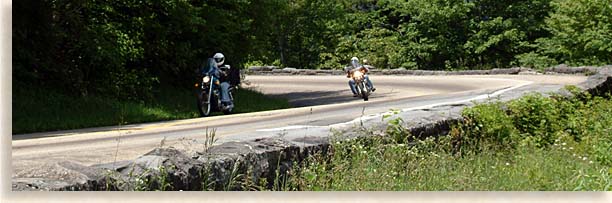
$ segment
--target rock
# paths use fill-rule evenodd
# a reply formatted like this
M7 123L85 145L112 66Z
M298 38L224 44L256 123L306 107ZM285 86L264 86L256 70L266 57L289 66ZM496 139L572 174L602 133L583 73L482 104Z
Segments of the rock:
M607 94L612 94L612 66L606 66L595 70L596 74L592 75L585 81L579 84L578 86L587 91L593 95L598 95L603 96Z
M133 164L133 160L124 160L126 161L121 161L109 163L101 164L97 164L90 166L92 167L106 170L119 171L125 170L126 168Z
M333 70L315 70L316 75L317 74L330 75L336 74L334 73L337 71Z
M275 69L279 69L278 68L277 66L252 66L248 68L248 70L253 72L260 71L271 71Z
M525 70L525 68L521 68L513 67L515 68L503 69L492 69L489 71L491 75L492 74L518 74L523 70ZM530 68L529 70L531 70Z
M69 190L103 190L105 174L105 170L97 168L85 166L73 161L63 161L53 164L44 164L31 169L34 171L44 171L45 173L22 178L15 178L12 185L13 190L38 190L46 191Z
M65 181L61 181L44 178L17 178L12 180L12 190L15 191L55 191L59 190L63 188L69 188L75 185Z
M281 70L285 71L294 72L292 71L296 71L299 69L288 67L284 68Z
M529 70L524 70L522 71L521 71L517 74L520 75L539 75L542 73L535 72L537 71Z
M425 70L426 71L422 71L422 75L435 75L437 72Z
M513 67L511 68L498 68L487 70L472 70L450 71L420 70L407 70L406 68L386 69L378 69L370 70L370 74L377 75L375 74L388 75L472 75L513 74L530 75L543 74L530 68L518 67ZM341 75L346 74L341 70L334 70L326 69L322 70L308 69L300 69L289 67L281 69L274 66L253 66L249 68L249 74L266 74L289 75ZM588 75L592 75L596 73L600 67L569 67L566 65L562 64L557 66L545 69L543 72L546 74L578 74L580 73Z
M545 70L549 71L554 72L564 73L566 74L570 72L571 68L564 64L560 64L558 65L548 69Z
M247 69L250 71L262 71L262 67L258 66L252 66Z
M604 68L605 70L605 66L603 67L581 66L583 67L570 67L564 64L563 64L549 68L544 69L545 72L553 72L565 74L577 74L582 73L590 75L592 75L598 72L600 68L601 69Z

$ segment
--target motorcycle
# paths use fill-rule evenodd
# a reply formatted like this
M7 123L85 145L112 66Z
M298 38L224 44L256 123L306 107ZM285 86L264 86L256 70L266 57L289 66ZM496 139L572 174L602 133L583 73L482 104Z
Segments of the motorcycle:
M367 73L367 69L363 68L356 68L350 72L350 76L355 82L355 86L359 97L363 98L364 101L368 101L369 98L368 98L371 93L371 88L367 85L367 81L365 79L365 74Z
M197 105L199 112L202 117L209 116L213 112L222 112L225 114L230 114L234 108L228 108L221 101L221 95L220 82L219 78L215 77L214 75L204 74L202 78L201 82L196 83L195 86L197 89ZM229 88L229 97L233 104L233 100L234 102L233 94L235 90L233 86Z

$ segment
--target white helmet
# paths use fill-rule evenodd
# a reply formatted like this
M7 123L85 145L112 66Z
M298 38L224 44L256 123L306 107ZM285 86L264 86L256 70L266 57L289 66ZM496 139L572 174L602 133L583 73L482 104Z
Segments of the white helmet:
M215 61L217 64L217 66L222 66L224 62L224 58L225 58L223 54L221 53L216 53L213 57Z
M359 63L359 59L356 57L352 57L351 60L351 64L353 67L357 67Z

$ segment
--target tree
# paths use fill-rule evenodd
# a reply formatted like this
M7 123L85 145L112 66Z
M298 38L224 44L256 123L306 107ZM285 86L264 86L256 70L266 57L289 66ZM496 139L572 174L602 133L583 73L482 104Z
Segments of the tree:
M556 0L552 2L553 10L549 18L546 19L546 29L551 33L550 37L541 38L537 40L537 52L519 57L525 61L529 56L534 57L539 57L550 62L558 62L573 65L602 65L612 63L612 29L612 0ZM541 66L554 65L552 64L541 64Z

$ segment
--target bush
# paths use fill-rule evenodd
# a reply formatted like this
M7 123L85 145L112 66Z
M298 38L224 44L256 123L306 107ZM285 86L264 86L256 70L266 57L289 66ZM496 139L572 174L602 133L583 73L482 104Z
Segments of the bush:
M545 148L553 144L558 145L564 143L575 149L576 153L593 158L601 164L606 165L612 165L612 102L602 97L593 97L587 93L580 92L574 87L566 87L575 96L568 98L558 95L554 95L550 98L537 94L531 94L512 101L506 104L498 102L494 103L480 104L464 110L462 115L464 120L460 125L453 126L450 135L455 152L482 150L486 148L515 148L520 145L533 145L539 148Z
M509 109L513 123L522 137L529 136L533 136L536 140L538 146L546 146L552 144L556 138L555 134L562 129L562 125L559 121L560 117L560 113L555 101L553 99L545 97L539 94L530 94L509 103Z
M481 143L488 143L482 146L493 146L502 147L516 145L512 137L517 131L513 124L512 118L505 113L502 109L502 103L496 102L494 103L481 104L470 108L463 109L463 124L459 126L455 126L450 135L453 139L454 146L459 148L472 147L477 148L481 147Z
M600 163L608 166L612 166L612 101L597 97L596 97L591 100L586 102L582 108L576 111L574 120L576 123L573 130L574 130L576 134L581 134L581 141L578 147L584 150L584 154L588 154L593 158Z
M454 126L448 136L432 137L411 140L407 143L397 141L401 135L408 136L402 129L400 119L392 119L384 136L374 136L332 143L331 154L319 154L294 167L289 183L291 190L451 190L585 190L610 191L612 187L612 171L610 167L612 152L612 101L597 97L591 98L587 95L570 98L548 98L538 94L532 94L506 104L501 102L481 104L463 110L464 122ZM458 145L461 153L455 153ZM581 134L580 139L576 138L575 134ZM573 121L577 124L568 127Z
M528 52L530 53L521 54L516 56L517 61L519 66L529 68L541 70L554 65L558 63L555 60L548 57L532 52Z
M115 98L127 100L134 100L132 101L144 100L148 101L153 99L153 87L159 83L159 80L155 77L149 76L146 71L139 71L133 70L129 71L124 69L120 69L116 72L111 72L110 75L109 83L106 88L101 90L107 95L111 95Z
M538 148L534 146L519 146L515 149L509 148L501 150L490 148L477 151L468 151L460 157L448 152L450 139L446 135L436 139L432 137L409 144L398 144L378 135L367 139L358 139L332 143L331 155L318 154L297 165L290 173L288 184L290 190L338 191L407 190L423 190L432 191L449 190L453 191L474 190L610 190L611 175L607 167L571 155L571 151L560 147L552 148Z

